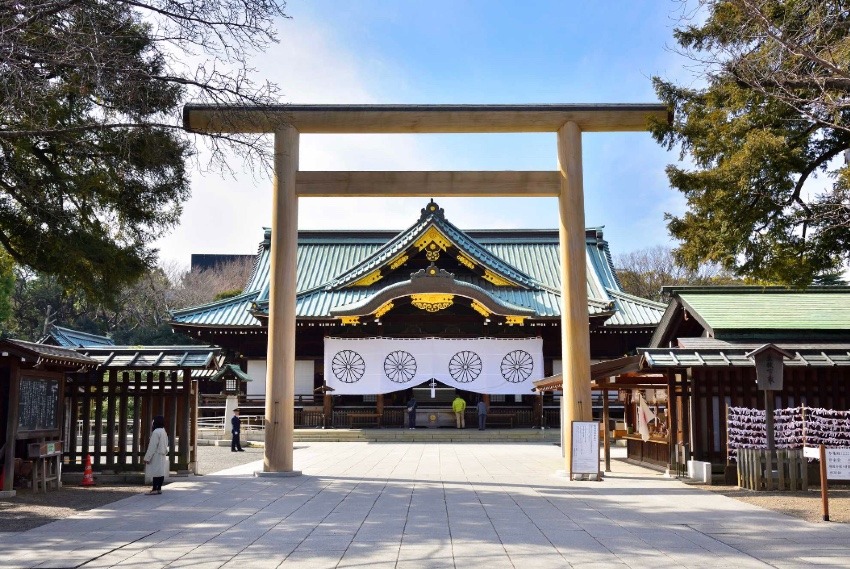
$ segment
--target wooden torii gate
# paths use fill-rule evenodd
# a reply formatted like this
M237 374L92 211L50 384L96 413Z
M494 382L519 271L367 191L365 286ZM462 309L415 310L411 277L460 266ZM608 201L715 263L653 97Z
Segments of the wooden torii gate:
M357 196L434 197L440 196L559 197L559 222L562 301L562 349L565 407L563 430L567 473L571 462L571 421L591 419L590 362L581 132L646 131L651 121L671 121L667 106L657 104L556 105L283 105L261 106L193 105L184 106L184 128L193 132L220 133L274 133L274 179L265 424L266 441L263 474L283 476L301 474L293 469L294 394L296 313L296 266L298 197L353 197ZM299 134L386 133L530 133L534 132L556 132L559 170L538 172L516 171L483 172L299 172Z

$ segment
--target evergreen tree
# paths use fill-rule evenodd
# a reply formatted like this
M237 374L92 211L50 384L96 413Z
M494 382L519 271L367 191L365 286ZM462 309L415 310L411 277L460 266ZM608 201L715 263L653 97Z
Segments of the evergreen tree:
M248 78L247 54L274 40L273 17L283 16L283 1L267 0L14 0L0 3L0 244L18 265L52 276L67 291L82 292L92 299L109 302L126 286L155 266L156 254L150 243L178 222L182 204L190 194L185 162L194 150L193 139L182 131L180 111L184 102L264 103L272 99L274 87L253 85ZM264 150L256 139L236 137L213 139L213 150L221 150L217 142L231 143L250 157Z
M694 270L703 262L714 262L735 273L761 281L803 286L823 275L838 271L850 258L850 169L845 158L850 142L850 8L841 0L702 0L696 17L706 16L699 24L685 24L674 32L680 48L697 62L705 80L704 88L683 87L654 77L657 93L675 112L673 125L655 124L652 132L658 141L670 148L676 147L696 166L691 169L672 165L667 168L671 185L686 195L689 211L682 216L668 216L670 232L683 243L676 251L679 262Z

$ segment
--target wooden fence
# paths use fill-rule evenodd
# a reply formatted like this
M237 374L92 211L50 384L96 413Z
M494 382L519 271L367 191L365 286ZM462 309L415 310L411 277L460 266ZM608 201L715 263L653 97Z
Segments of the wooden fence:
M183 472L195 470L196 457L197 381L192 381L189 370L139 370L121 371L114 369L104 372L71 375L66 383L65 469L78 472L84 468L86 455L91 455L93 467L102 472L144 471L144 455L150 435L152 418L158 415L165 417L170 451L169 459L171 471Z
M791 491L808 489L808 464L801 449L771 451L760 449L738 449L737 462L738 485L743 488L754 490L770 490Z

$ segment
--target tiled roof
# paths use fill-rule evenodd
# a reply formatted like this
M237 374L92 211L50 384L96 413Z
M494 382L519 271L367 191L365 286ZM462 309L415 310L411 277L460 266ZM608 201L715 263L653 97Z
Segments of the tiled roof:
M718 290L708 291L704 289L691 291L684 290L678 294L686 307L705 321L712 330L750 329L807 330L837 330L846 329L850 320L850 288L840 287L819 289L814 288L803 291L782 289L738 288L727 290L718 286Z
M119 368L140 370L145 369L217 369L221 348L206 346L111 346L96 348L81 348L76 351L90 358L96 360L104 369Z
M662 290L672 296L650 342L649 347L661 347L676 341L680 335L697 336L701 335L738 341L757 338L775 342L801 340L817 338L824 341L842 341L850 327L850 287L814 287L802 290L775 287L739 286L719 286L715 287L666 287ZM682 332L685 320L690 320L686 327L687 332Z
M36 362L40 361L59 366L70 368L92 368L97 367L98 361L81 354L72 349L14 339L0 340L0 355L12 355Z
M613 316L606 321L605 326L656 326L664 313L666 305L624 293L618 290L606 289L610 297L615 301L616 311Z
M92 346L103 346L114 345L114 342L108 337L88 333L54 325L51 325L48 334L37 343L43 344L53 344L64 347L72 348Z
M242 381L254 381L251 377L241 370L239 366L235 364L227 364L208 378L212 381L221 381L227 378L227 376L232 375Z
M442 216L423 211L422 217L408 229L401 232L383 231L299 231L297 258L297 288L296 313L299 318L331 318L331 308L362 303L386 287L410 277L397 270L370 286L349 286L361 277L382 266L409 247L429 228L436 227L462 251L474 257L476 263L514 283L514 286L497 286L474 274L457 271L457 280L479 287L499 302L533 310L538 318L559 318L561 313L559 238L557 230L483 230L461 231ZM622 293L601 228L586 229L588 310L591 316L612 314L605 326L651 326L657 323L663 311L663 305ZM201 306L174 311L172 323L179 326L216 327L253 327L262 325L250 311L268 312L270 230L266 229L251 278L242 295Z
M737 344L705 342L701 344L692 342L688 347L666 348L638 348L638 352L643 358L643 367L658 368L725 367L754 367L754 360L748 357L747 354L763 346L763 344ZM793 359L785 359L783 364L793 367L843 367L850 366L850 344L812 344L776 343L776 347L795 355Z

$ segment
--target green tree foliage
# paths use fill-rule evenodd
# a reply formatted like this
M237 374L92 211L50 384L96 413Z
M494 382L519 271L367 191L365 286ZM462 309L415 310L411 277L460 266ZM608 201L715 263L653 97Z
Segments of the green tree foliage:
M109 306L95 302L80 291L70 292L63 288L55 276L38 274L19 269L11 299L12 315L2 327L4 335L32 341L42 338L53 324L95 334L108 336L120 345L160 345L193 343L187 336L173 333L170 326L171 310L207 303L224 293L245 285L251 273L251 262L236 261L219 265L206 271L190 270L176 266L154 269L132 284L123 288Z
M284 14L282 0L11 0L0 4L0 245L18 264L42 275L52 275L62 290L80 292L97 301L113 301L121 290L155 266L156 255L151 242L176 224L190 189L184 161L195 151L194 140L182 131L180 112L183 102L265 103L275 94L273 86L255 86L249 79L246 55L274 40L273 19ZM212 139L213 152L234 146L249 157L264 151L256 139L231 137Z
M850 258L850 172L843 154L850 146L850 11L843 0L701 0L697 14L700 24L684 24L674 34L681 49L694 60L705 80L705 88L682 87L658 78L653 79L659 97L675 111L673 125L656 124L652 130L657 140L669 148L679 147L682 155L694 163L693 169L671 165L667 170L671 185L686 195L689 211L682 216L667 216L670 233L682 242L675 255L686 268L695 269L703 262L714 262L737 274L762 281L801 286L841 268Z
M6 323L10 317L12 312L11 300L15 284L14 262L10 256L0 249L0 337L7 328Z

